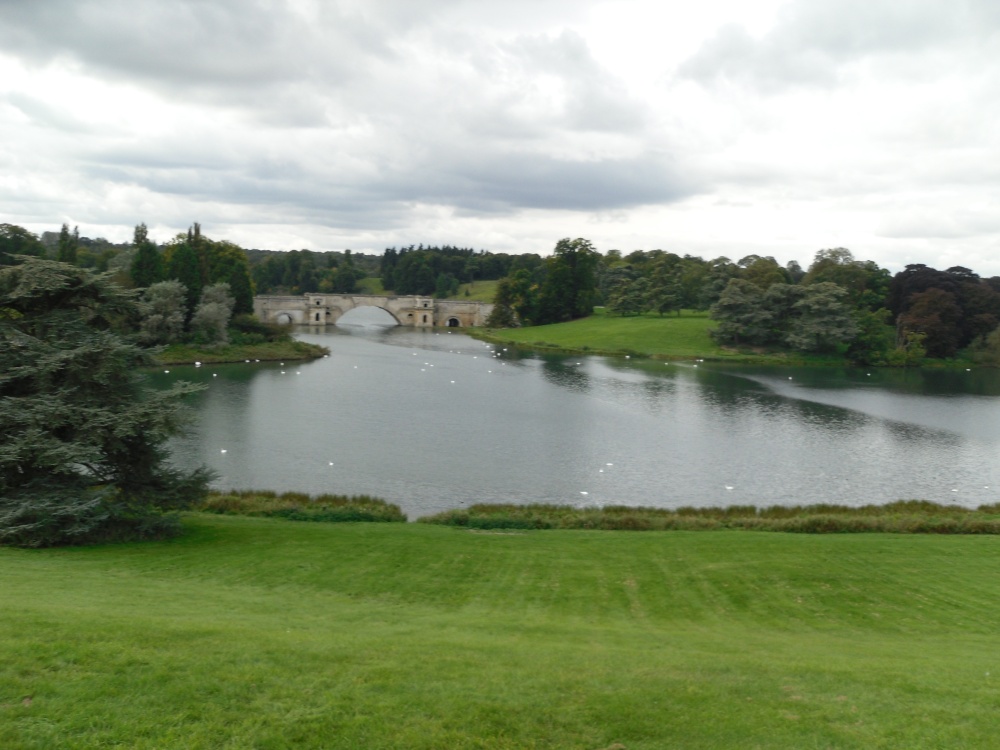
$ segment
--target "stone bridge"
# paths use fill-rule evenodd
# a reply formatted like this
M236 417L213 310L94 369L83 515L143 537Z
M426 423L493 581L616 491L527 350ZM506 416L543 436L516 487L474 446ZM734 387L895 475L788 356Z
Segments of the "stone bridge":
M359 307L378 307L389 313L398 325L416 327L460 327L483 326L493 307L490 303L455 300L440 300L424 296L403 296L311 293L299 296L255 296L254 301L254 314L262 321L286 324L290 323L315 326L334 325L346 312Z

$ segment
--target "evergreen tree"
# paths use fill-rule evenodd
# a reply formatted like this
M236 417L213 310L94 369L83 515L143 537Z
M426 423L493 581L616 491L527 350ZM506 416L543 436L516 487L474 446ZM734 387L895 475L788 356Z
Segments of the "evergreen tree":
M187 315L191 316L200 297L203 286L198 256L189 240L183 240L171 246L167 266L167 278L179 281L184 285L187 295L186 299Z
M76 265L77 259L77 253L79 246L79 231L77 226L72 233L69 230L68 224L64 223L61 228L58 241L58 250L57 257L58 261Z
M162 257L153 242L148 239L148 231L146 226L143 222L135 227L133 243L134 255L131 266L130 272L134 285L141 288L147 288L156 283L164 280L164 270Z
M253 314L253 305L254 291L247 264L231 267L228 279L223 279L219 281L228 282L234 301L234 314Z
M195 387L181 384L166 392L143 388L138 368L153 364L148 353L115 333L115 326L136 321L140 310L133 294L112 284L108 276L50 261L30 259L19 265L0 269L0 545L48 546L164 536L179 528L173 511L189 507L205 490L210 474L202 469L187 474L168 465L165 442L182 425L179 399Z

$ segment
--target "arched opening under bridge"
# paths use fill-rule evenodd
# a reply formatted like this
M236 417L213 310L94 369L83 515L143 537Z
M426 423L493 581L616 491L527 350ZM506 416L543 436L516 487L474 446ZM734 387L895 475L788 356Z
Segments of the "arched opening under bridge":
M337 326L382 327L393 327L401 324L393 315L383 308L375 306L359 306L347 311L336 320Z

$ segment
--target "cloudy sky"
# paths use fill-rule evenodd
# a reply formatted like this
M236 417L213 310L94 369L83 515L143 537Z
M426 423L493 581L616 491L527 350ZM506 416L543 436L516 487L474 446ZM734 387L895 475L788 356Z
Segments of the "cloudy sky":
M561 237L588 237L600 251L656 248L711 258L756 253L808 265L817 249L842 246L895 272L909 262L967 266L983 275L1000 275L1000 2L993 0L312 0L0 0L0 220L41 232L68 223L84 235L124 241L143 220L160 242L198 221L207 235L252 248L376 251L395 245L448 243L497 251L548 253Z

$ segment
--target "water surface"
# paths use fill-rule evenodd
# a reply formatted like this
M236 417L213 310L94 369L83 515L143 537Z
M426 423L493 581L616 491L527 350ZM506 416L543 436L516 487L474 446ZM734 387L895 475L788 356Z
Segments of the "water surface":
M579 505L628 504L666 507L743 504L866 503L915 498L972 506L997 501L1000 484L1000 375L995 371L889 371L828 368L772 368L526 353L494 347L454 332L340 327L299 337L329 347L331 356L316 361L171 368L153 376L159 383L181 378L209 385L196 399L197 421L187 436L175 442L175 460L185 466L205 463L219 472L218 487L377 495L400 505L412 518L477 502L538 502Z

